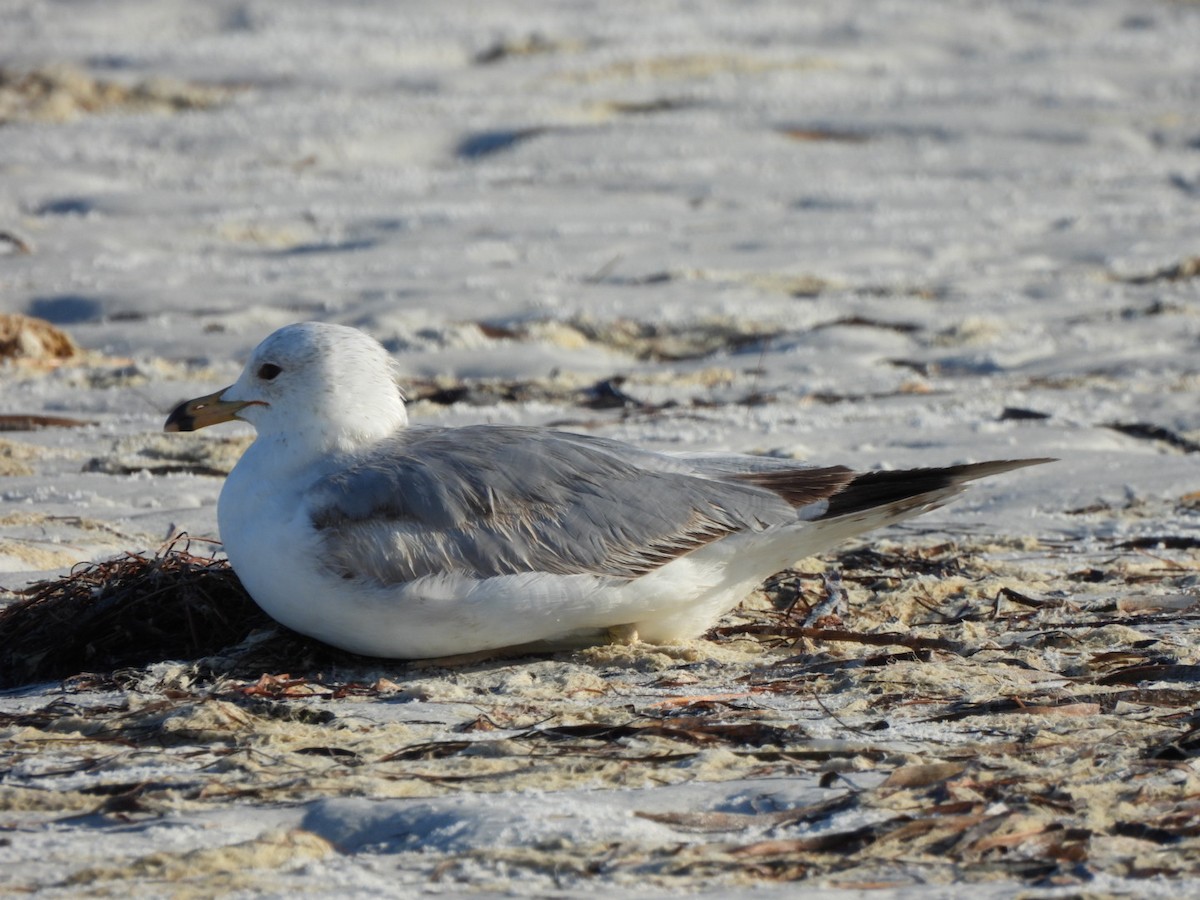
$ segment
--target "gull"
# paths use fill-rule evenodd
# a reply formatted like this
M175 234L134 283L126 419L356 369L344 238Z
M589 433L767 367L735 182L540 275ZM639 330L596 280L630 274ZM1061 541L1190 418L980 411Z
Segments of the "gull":
M177 406L164 424L167 431L191 431L237 418L254 426L257 436L228 476L218 501L218 526L229 562L248 592L267 614L290 629L354 653L396 659L432 658L531 646L557 648L615 641L673 642L699 636L771 575L860 533L906 519L944 504L972 480L1049 460L1026 459L859 474L844 466L812 467L791 460L744 455L657 453L618 441L541 427L479 425L463 427L409 426L395 361L377 341L354 328L307 321L283 327L262 340L234 385Z

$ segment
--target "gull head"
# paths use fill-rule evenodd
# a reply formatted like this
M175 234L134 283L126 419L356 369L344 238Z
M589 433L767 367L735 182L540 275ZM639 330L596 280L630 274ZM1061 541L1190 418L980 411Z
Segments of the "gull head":
M397 383L395 361L378 342L355 328L309 321L283 327L267 337L256 348L235 384L209 395L184 402L174 409L163 427L168 431L192 431L225 421L240 419L254 426L260 438L273 437L320 452L349 451L383 437L408 423L403 398Z

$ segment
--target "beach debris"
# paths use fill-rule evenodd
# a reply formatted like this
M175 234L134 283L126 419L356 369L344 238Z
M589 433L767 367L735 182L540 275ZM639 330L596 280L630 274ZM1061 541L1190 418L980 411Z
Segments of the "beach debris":
M922 330L922 326L911 322L891 322L858 315L845 316L812 326L811 331L817 331L839 327L861 327L874 328L893 331L900 334L913 334Z
M252 630L271 624L242 587L226 561L191 553L189 541L179 538L152 555L129 553L111 560L80 566L61 578L31 586L16 601L0 609L0 687L64 678L84 672L105 672L172 659L196 659L242 642Z
M1106 423L1104 427L1134 438L1159 442L1184 453L1191 453L1200 452L1200 442L1196 442L1162 426L1144 422L1126 423Z
M827 142L857 144L865 143L871 139L870 135L864 132L847 129L818 126L790 126L779 129L779 133L792 140L804 142Z
M997 420L1000 421L1041 421L1051 418L1052 414L1030 409L1018 407L1005 407L1002 411Z
M575 38L552 37L535 31L519 37L497 40L477 52L471 60L477 65L491 65L513 59L560 53L577 53L587 48L589 42Z
M1145 285L1163 282L1176 282L1188 280L1200 277L1200 255L1185 258L1174 264L1147 273L1132 275L1111 275L1112 280L1134 285Z
M0 313L0 361L7 360L38 363L59 362L75 359L81 356L81 351L69 334L45 320L17 313Z
M835 64L823 58L783 57L774 59L729 53L685 53L673 55L653 56L605 63L595 68L555 73L553 80L585 84L608 80L649 82L676 81L692 81L729 75L746 76L782 71L798 71L834 68Z
M69 417L51 416L35 414L0 414L0 432L22 432L33 431L45 428L75 428L95 425L93 421L77 419Z
M19 476L32 475L35 470L29 463L40 456L38 448L28 445L0 439L0 476Z
M158 433L129 435L116 439L104 455L90 458L83 466L83 471L115 475L128 475L137 472L148 472L158 475L182 473L216 477L223 477L229 473L254 438L248 435L213 439L184 435L172 435L169 439Z
M602 379L585 390L582 405L592 409L629 409L646 410L651 409L652 405L637 399L625 391L624 386L626 379L620 375L610 378Z
M664 96L643 100L612 100L600 101L590 104L588 108L596 115L601 117L615 115L650 115L663 112L669 112L701 106L701 101L688 97L672 97Z
M666 324L628 319L597 320L589 317L577 317L569 322L570 326L585 336L588 340L628 354L642 360L657 361L678 361L702 358L720 352L735 353L782 334L782 329L765 327L756 323L729 318L713 318L686 323Z
M173 112L210 108L223 102L234 92L230 86L208 86L161 78L142 80L127 84L103 80L73 66L59 65L23 71L0 68L0 124L16 121L66 121L83 115L116 111L135 112Z

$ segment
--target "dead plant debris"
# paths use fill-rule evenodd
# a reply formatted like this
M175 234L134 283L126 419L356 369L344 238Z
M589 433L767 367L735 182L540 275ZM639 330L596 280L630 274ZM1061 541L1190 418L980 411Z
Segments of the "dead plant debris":
M35 584L18 600L0 610L0 687L68 677L83 672L106 672L171 659L197 659L241 642L252 630L268 625L270 620L257 608L225 561L199 556L177 542L152 556L130 553L116 559L80 567L57 580Z
M86 427L95 424L95 422L67 417L51 416L35 414L0 414L0 432L24 432L33 431L45 428L69 428Z
M126 84L103 80L77 68L63 65L22 71L0 68L0 124L24 121L66 121L82 115L114 111L151 112L173 112L208 108L225 101L232 92L230 87L203 86L166 79L149 79Z
M0 360L31 361L42 362L71 360L79 357L82 353L71 337L65 332L44 320L15 313L0 314Z
M1146 273L1130 275L1121 275L1115 274L1111 276L1113 280L1133 285L1146 285L1164 282L1177 282L1193 279L1200 276L1200 255L1185 258L1174 264Z
M668 327L625 319L603 322L579 318L569 323L590 340L630 354L640 359L658 361L676 361L702 358L718 352L737 352L783 333L778 329L768 329L730 319L698 322L685 326Z
M1102 426L1109 429L1134 438L1159 442L1167 446L1185 453L1191 453L1200 452L1200 444L1161 426L1148 423L1110 423Z

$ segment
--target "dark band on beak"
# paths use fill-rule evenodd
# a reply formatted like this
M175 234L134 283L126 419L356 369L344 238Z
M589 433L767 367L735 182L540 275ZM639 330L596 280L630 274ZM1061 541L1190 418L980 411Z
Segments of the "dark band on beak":
M240 411L251 405L268 405L263 401L224 401L221 396L230 388L225 388L212 394L190 400L180 404L170 413L164 425L164 430L170 432L190 432L216 424L236 419Z
M191 407L194 401L184 401L174 408L168 417L164 425L164 431L171 432L191 432L196 430L196 420Z

